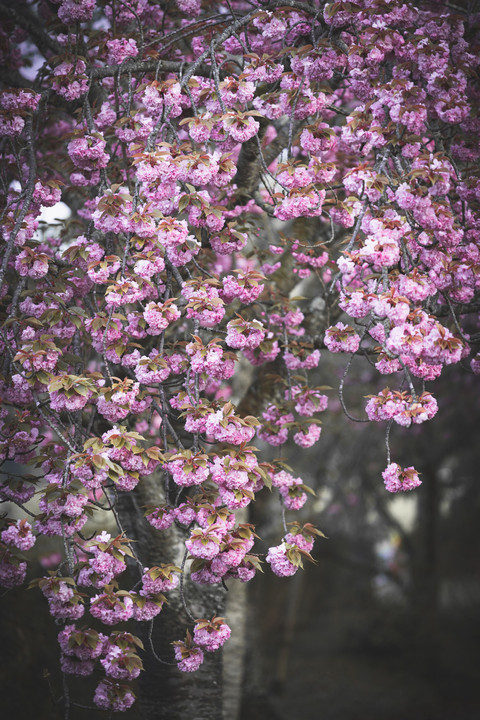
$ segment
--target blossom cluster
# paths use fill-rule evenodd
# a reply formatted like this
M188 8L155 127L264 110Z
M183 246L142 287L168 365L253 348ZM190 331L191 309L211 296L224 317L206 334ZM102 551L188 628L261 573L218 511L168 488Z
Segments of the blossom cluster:
M253 579L261 564L255 528L235 517L267 487L290 513L301 511L311 490L292 467L262 460L266 445L310 452L323 438L320 418L329 405L322 379L330 354L347 354L341 393L354 357L380 382L365 399L366 419L409 427L432 420L440 410L430 385L449 366L467 362L479 374L477 318L480 283L480 182L474 167L479 158L478 61L473 34L459 14L442 1L440 13L428 3L390 2L263 3L257 8L232 0L227 13L222 2L133 0L107 4L86 0L58 0L30 8L31 18L20 31L6 15L1 60L15 87L0 90L0 134L4 136L0 283L2 371L0 421L0 502L18 506L15 516L2 515L0 583L8 589L25 582L29 554L39 535L59 539L66 555L38 584L56 621L65 624L59 635L63 673L89 675L97 663L106 672L93 697L99 709L124 711L135 701L130 684L143 670L136 641L127 631L110 629L128 621L155 622L171 592L188 608L184 584L216 585ZM171 652L181 671L192 672L227 640L231 630L217 608L208 608ZM266 553L266 562L278 576L292 576L310 555L317 530L296 524ZM170 555L148 568L123 530L125 507L141 508L154 531L168 533ZM382 478L390 493L419 487L419 472L390 460ZM62 210L61 200L72 213L68 221L45 221L44 209ZM89 627L91 617L111 631L108 636ZM44 57L40 68L30 67L30 57Z

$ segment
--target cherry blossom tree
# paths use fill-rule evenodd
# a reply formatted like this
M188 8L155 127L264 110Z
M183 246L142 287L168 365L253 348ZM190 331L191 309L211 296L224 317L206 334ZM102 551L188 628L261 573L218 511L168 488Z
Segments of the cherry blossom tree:
M131 681L138 680L144 717L222 717L221 647L232 642L225 591L248 582L262 569L290 577L308 560L320 529L294 519L310 491L295 470L295 460L265 453L291 440L301 451L319 444L328 389L313 382L323 352L345 355L338 393L345 414L352 418L344 396L345 379L353 362L375 369L384 388L365 398L362 422L377 423L386 445L384 478L386 492L405 492L420 486L422 467L402 466L390 453L389 437L393 427L419 425L439 414L434 383L448 364L479 374L478 294L480 282L478 19L471 2L231 0L224 3L204 0L34 0L2 4L0 9L2 258L0 273L2 314L1 499L7 511L2 515L0 582L7 589L24 583L30 551L41 536L56 537L64 553L59 564L34 582L46 599L45 608L58 623L65 713L78 702L69 691L71 675L99 677L90 705L117 712L128 709L136 700ZM283 532L276 545L262 553L247 509L258 493L276 493L281 500ZM63 201L71 213L64 223L41 218Z

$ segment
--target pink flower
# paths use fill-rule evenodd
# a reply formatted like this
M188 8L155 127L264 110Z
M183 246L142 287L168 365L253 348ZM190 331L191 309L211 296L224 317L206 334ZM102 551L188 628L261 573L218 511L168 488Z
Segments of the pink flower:
M195 521L196 517L196 512L194 508L191 504L187 503L180 503L180 505L173 511L175 518L179 523L188 527Z
M183 672L195 672L203 662L204 658L204 654L200 648L196 646L188 645L181 641L177 641L174 648L175 658L177 661L178 668Z
M117 680L132 680L138 677L142 668L142 664L140 658L133 652L129 648L123 649L116 645L109 647L105 656L100 661L107 675Z
M179 486L186 486L199 485L206 481L209 475L210 470L207 461L207 456L198 453L190 457L186 456L176 459L176 455L170 462L166 463L165 467L171 473L174 480Z
M223 284L222 297L227 304L235 299L239 299L243 304L249 304L255 301L260 296L265 286L258 280L262 277L259 273L251 272L243 274L239 273L238 278L231 275L226 276L223 280Z
M96 0L60 0L61 5L58 11L58 17L66 26L77 22L86 22L92 18Z
M247 242L247 236L245 233L241 233L237 231L233 231L229 228L225 228L220 235L212 235L210 238L210 243L214 251L220 255L229 255L237 251L241 251L245 246Z
M79 596L74 595L72 599L64 601L60 598L55 596L48 599L49 611L52 616L57 619L65 619L76 620L83 616L84 612L84 606L80 600Z
M358 350L360 343L360 338L355 332L353 328L342 323L338 322L335 326L328 327L325 334L325 346L332 352L343 352L354 353Z
M197 373L206 373L211 377L217 379L229 379L234 373L235 368L234 361L234 357L229 353L224 353L224 350L214 342L210 343L205 347L199 338L196 343L189 343L185 349L190 357L190 362L192 370Z
M314 424L310 424L306 433L302 431L299 432L294 435L294 441L297 445L301 447L306 448L313 446L318 440L320 436L321 432L321 426Z
M227 576L236 579L240 580L242 582L249 582L255 575L257 569L253 563L246 559L237 567L233 568L228 571Z
M0 586L9 589L17 586L23 584L26 575L27 563L20 560L9 552L7 549L1 549L0 566Z
M115 712L123 712L133 705L135 701L135 695L129 686L120 684L107 678L99 683L95 691L94 698L94 703L103 710L111 710Z
M0 107L4 110L8 111L21 110L36 110L41 96L38 93L24 89L10 89L8 90L2 90L0 94Z
M403 469L396 463L391 463L382 473L386 488L390 492L394 493L408 491L418 487L421 483L417 471L411 466L407 468Z
M307 194L301 194L299 190L294 194L293 192L285 197L282 201L280 205L276 206L274 213L279 220L286 221L294 219L302 216L309 217L321 216L322 209L326 194L324 190L318 190L314 192L312 191Z
M36 538L33 534L31 525L24 518L11 525L6 529L2 531L1 535L2 541L6 544L17 548L23 551L29 550L34 546Z
M293 564L287 557L287 546L283 541L282 544L278 546L269 548L266 558L266 562L270 564L273 571L277 576L286 577L294 575L297 571L299 566Z
M193 557L203 558L207 560L210 560L218 554L220 550L220 540L214 529L210 528L209 530L196 529L192 531L190 537L185 543L187 549Z
M99 132L91 135L87 135L73 140L69 143L67 149L71 159L75 166L88 171L105 168L109 160L109 155L105 152L106 142Z
M223 126L226 132L235 140L241 143L245 142L257 134L260 124L250 116L246 117L241 113L228 113L228 117L223 120Z
M164 530L169 528L173 523L175 519L175 516L170 508L164 507L158 507L146 516L147 521L155 528L158 530Z
M146 568L142 578L142 588L139 595L146 597L158 594L162 592L175 589L179 585L179 580L177 574L180 569L168 563L158 567Z
M195 17L199 14L201 6L201 0L175 0L176 3L180 11L186 15Z
M336 145L335 131L325 123L320 122L314 127L311 126L310 129L305 128L302 132L300 138L300 144L306 151L318 155L329 150Z
M164 382L170 376L170 370L166 358L155 349L153 349L148 356L140 356L136 362L135 369L135 376L140 383L148 385Z
M106 44L108 49L107 60L108 64L121 64L125 59L136 57L138 54L138 49L135 40L131 38L128 39L124 38L118 38L116 39L108 40Z
M106 636L91 628L81 629L77 629L75 625L66 625L64 629L58 633L58 641L62 651L65 656L70 656L82 661L95 660L102 652Z
M227 410L228 404L223 409L215 412L210 412L207 417L205 423L205 430L206 434L214 438L219 442L226 442L235 445L239 445L249 442L255 434L255 428L252 419L248 420L243 420L235 415L233 408Z
M238 318L230 321L227 325L227 335L225 339L226 344L235 349L241 349L252 350L258 347L265 338L265 330L261 322L254 320L249 322L240 318Z
M318 366L320 355L320 350L314 350L310 355L305 352L295 355L287 350L284 355L285 364L289 370L306 369L311 369Z
M200 569L195 571L191 573L191 579L196 583L202 585L211 584L215 584L221 581L222 576L224 573L225 568L223 568L222 573L218 574L212 570L211 563L206 562Z
M397 423L408 428L412 423L420 424L434 417L438 410L438 406L434 397L426 391L415 400L411 396L404 392L391 391L387 388L375 396L371 396L365 408L369 419L373 421L379 421L392 419Z
M243 353L249 362L254 366L260 365L269 362L273 362L280 352L280 348L277 339L273 340L273 333L268 332L265 339L258 347L253 350L244 350Z
M140 276L136 276L140 282L129 277L122 277L112 282L108 287L105 296L106 304L114 307L118 307L138 302L147 298L156 297L157 293L150 284L141 281Z
M48 256L43 253L33 253L30 248L26 248L17 255L15 262L15 268L21 277L25 277L26 276L38 279L45 276L48 272L49 267Z
M25 126L25 122L23 118L17 115L10 117L4 115L0 115L0 134L3 136L12 137L16 137L21 134Z
M297 385L292 386L290 391L292 399L295 403L295 409L301 416L311 416L315 413L326 410L328 403L328 397L320 393L319 390L311 389L306 386L302 387ZM285 393L285 399L289 400L289 392L288 389Z
M111 591L109 591L93 597L90 603L90 612L92 616L100 620L105 624L114 625L120 622L130 619L133 615L133 601L128 595L124 596Z
M204 286L196 290L184 292L188 298L188 303L186 307L186 317L198 320L200 326L209 328L214 327L223 319L225 313L224 302L219 296L218 291L213 287Z
M311 535L305 535L300 532L295 533L297 534L287 533L284 538L286 543L297 546L300 549L309 552L312 550L314 543L314 537Z
M194 630L193 639L196 644L208 651L213 652L219 649L231 635L231 628L224 622L223 618L218 618L214 617L210 622L206 620L197 620Z
M62 654L60 661L62 672L79 676L87 676L93 673L94 667L94 660L81 660L74 657L70 657Z

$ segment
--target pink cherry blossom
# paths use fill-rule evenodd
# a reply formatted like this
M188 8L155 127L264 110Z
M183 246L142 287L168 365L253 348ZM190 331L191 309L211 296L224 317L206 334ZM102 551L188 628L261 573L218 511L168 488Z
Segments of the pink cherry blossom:
M394 493L408 491L418 487L421 483L416 470L412 467L410 467L403 469L396 463L391 463L382 473L385 483L386 489L390 492Z

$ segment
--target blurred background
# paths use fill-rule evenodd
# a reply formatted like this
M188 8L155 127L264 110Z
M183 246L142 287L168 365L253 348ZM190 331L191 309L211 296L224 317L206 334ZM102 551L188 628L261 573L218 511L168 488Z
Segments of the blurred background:
M344 416L332 392L331 413L326 413L320 443L309 451L287 451L295 470L317 493L302 511L305 521L314 522L329 538L317 540L312 553L317 562L291 578L275 578L270 571L258 577L251 589L249 633L256 638L250 642L242 720L274 719L333 720L468 720L478 718L478 669L480 665L480 497L478 485L480 478L480 407L476 377L458 368L445 373L432 389L438 400L440 410L432 422L406 429L393 425L390 436L392 459L403 467L413 465L421 473L422 485L410 493L393 495L385 491L381 474L386 465L385 424L353 423ZM350 415L363 418L363 396L380 390L387 383L372 385L370 372L353 367L345 383L345 399ZM277 544L283 532L269 502L255 505L260 535L270 544ZM342 375L345 361L334 360L318 383Z

